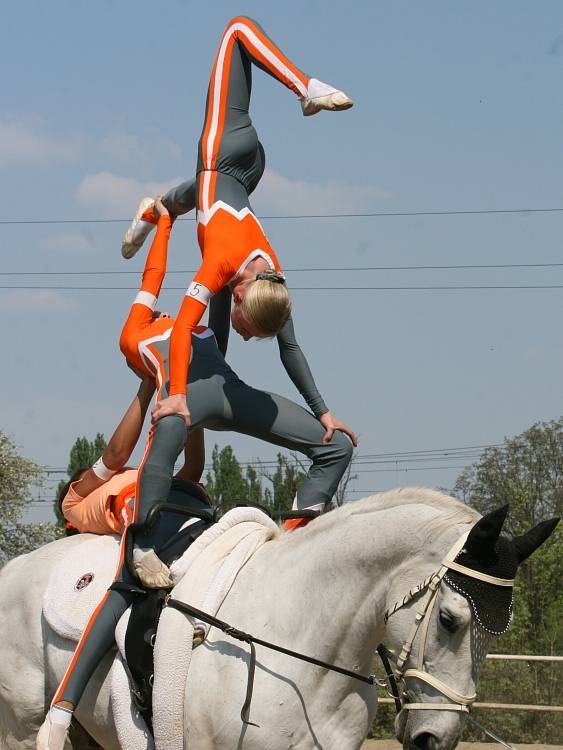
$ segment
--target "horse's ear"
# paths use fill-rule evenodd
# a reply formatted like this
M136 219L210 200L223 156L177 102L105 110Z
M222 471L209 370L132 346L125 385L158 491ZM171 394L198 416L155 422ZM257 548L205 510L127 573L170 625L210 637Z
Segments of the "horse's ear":
M559 522L559 518L553 518L538 524L523 535L514 538L514 543L519 563L529 557L551 534Z
M509 509L509 505L505 505L495 510L490 512L485 515L472 527L465 544L465 548L471 555L477 559L485 559L494 553L495 544L500 534Z

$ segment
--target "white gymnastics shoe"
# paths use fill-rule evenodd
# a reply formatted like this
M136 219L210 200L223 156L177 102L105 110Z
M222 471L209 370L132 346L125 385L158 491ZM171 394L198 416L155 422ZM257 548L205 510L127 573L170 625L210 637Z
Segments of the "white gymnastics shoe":
M121 251L124 258L129 259L133 257L142 246L145 240L154 227L157 221L147 220L147 216L143 219L143 214L154 205L154 199L145 196L140 202L134 217L122 240L122 244Z
M135 571L143 585L149 588L159 589L170 588L173 584L169 567L156 555L154 550L147 551L137 548L133 549L133 559Z
M40 728L36 740L36 750L64 750L68 735L72 714L69 710L64 712L69 714L68 724L57 723L52 720L52 716L53 708L47 714L44 722ZM57 709L60 712L65 709Z
M311 116L322 110L337 111L348 109L353 106L353 101L343 92L316 79L311 78L307 88L307 96L301 99L301 105L304 116Z

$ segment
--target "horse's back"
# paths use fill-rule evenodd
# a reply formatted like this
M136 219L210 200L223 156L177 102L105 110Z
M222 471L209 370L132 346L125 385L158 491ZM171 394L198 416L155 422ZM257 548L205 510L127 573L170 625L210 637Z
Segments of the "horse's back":
M48 699L46 695L44 669L45 647L45 624L42 617L43 595L54 567L68 551L90 540L92 535L77 535L47 544L32 552L13 559L0 569L0 604L3 613L0 619L0 748L31 748L35 746L32 737L43 719Z

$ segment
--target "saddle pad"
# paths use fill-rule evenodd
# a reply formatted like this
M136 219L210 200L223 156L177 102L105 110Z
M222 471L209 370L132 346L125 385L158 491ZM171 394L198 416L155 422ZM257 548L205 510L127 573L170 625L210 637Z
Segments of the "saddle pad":
M91 614L99 603L114 579L119 553L119 537L110 535L84 535L86 540L81 544L75 546L57 563L52 572L44 595L43 606L43 613L48 624L59 636L78 642Z
M212 615L216 615L240 571L260 547L280 533L278 527L266 514L254 508L242 507L230 511L197 539L180 559L170 567L175 582L172 597L188 603ZM187 734L184 724L184 698L192 652L194 627L199 625L207 634L209 626L166 606L161 616L155 644L155 672L153 696L153 730L157 750L185 750L184 739Z
M171 568L174 582L173 595L215 615L241 569L260 546L280 533L277 526L267 515L253 508L235 508L200 536ZM44 597L43 612L48 624L61 636L78 642L90 616L114 579L119 555L119 537L84 535L86 541L67 552L53 569ZM194 621L169 607L164 610L157 635L155 649L155 683L153 696L155 737L157 750L183 750L183 706L185 686L191 657ZM122 662L125 634L130 611L126 610L116 628L117 653L111 676L111 703L121 750L154 750L153 739L143 719L132 703L127 676Z

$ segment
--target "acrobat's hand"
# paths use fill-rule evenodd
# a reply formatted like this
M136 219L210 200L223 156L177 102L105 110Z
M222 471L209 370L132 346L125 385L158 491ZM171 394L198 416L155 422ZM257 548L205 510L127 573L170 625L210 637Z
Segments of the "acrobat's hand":
M319 417L319 420L325 429L325 433L323 437L323 443L329 443L331 440L335 431L341 431L349 437L354 447L357 447L358 443L357 435L343 422L337 418L329 411Z
M154 424L160 419L165 416L177 414L183 418L188 429L191 424L191 416L187 406L186 396L181 394L177 394L168 397L158 402L151 412L152 422Z
M159 217L164 216L170 216L169 212L162 202L163 195L160 195L155 198L155 200L153 208L153 212Z

